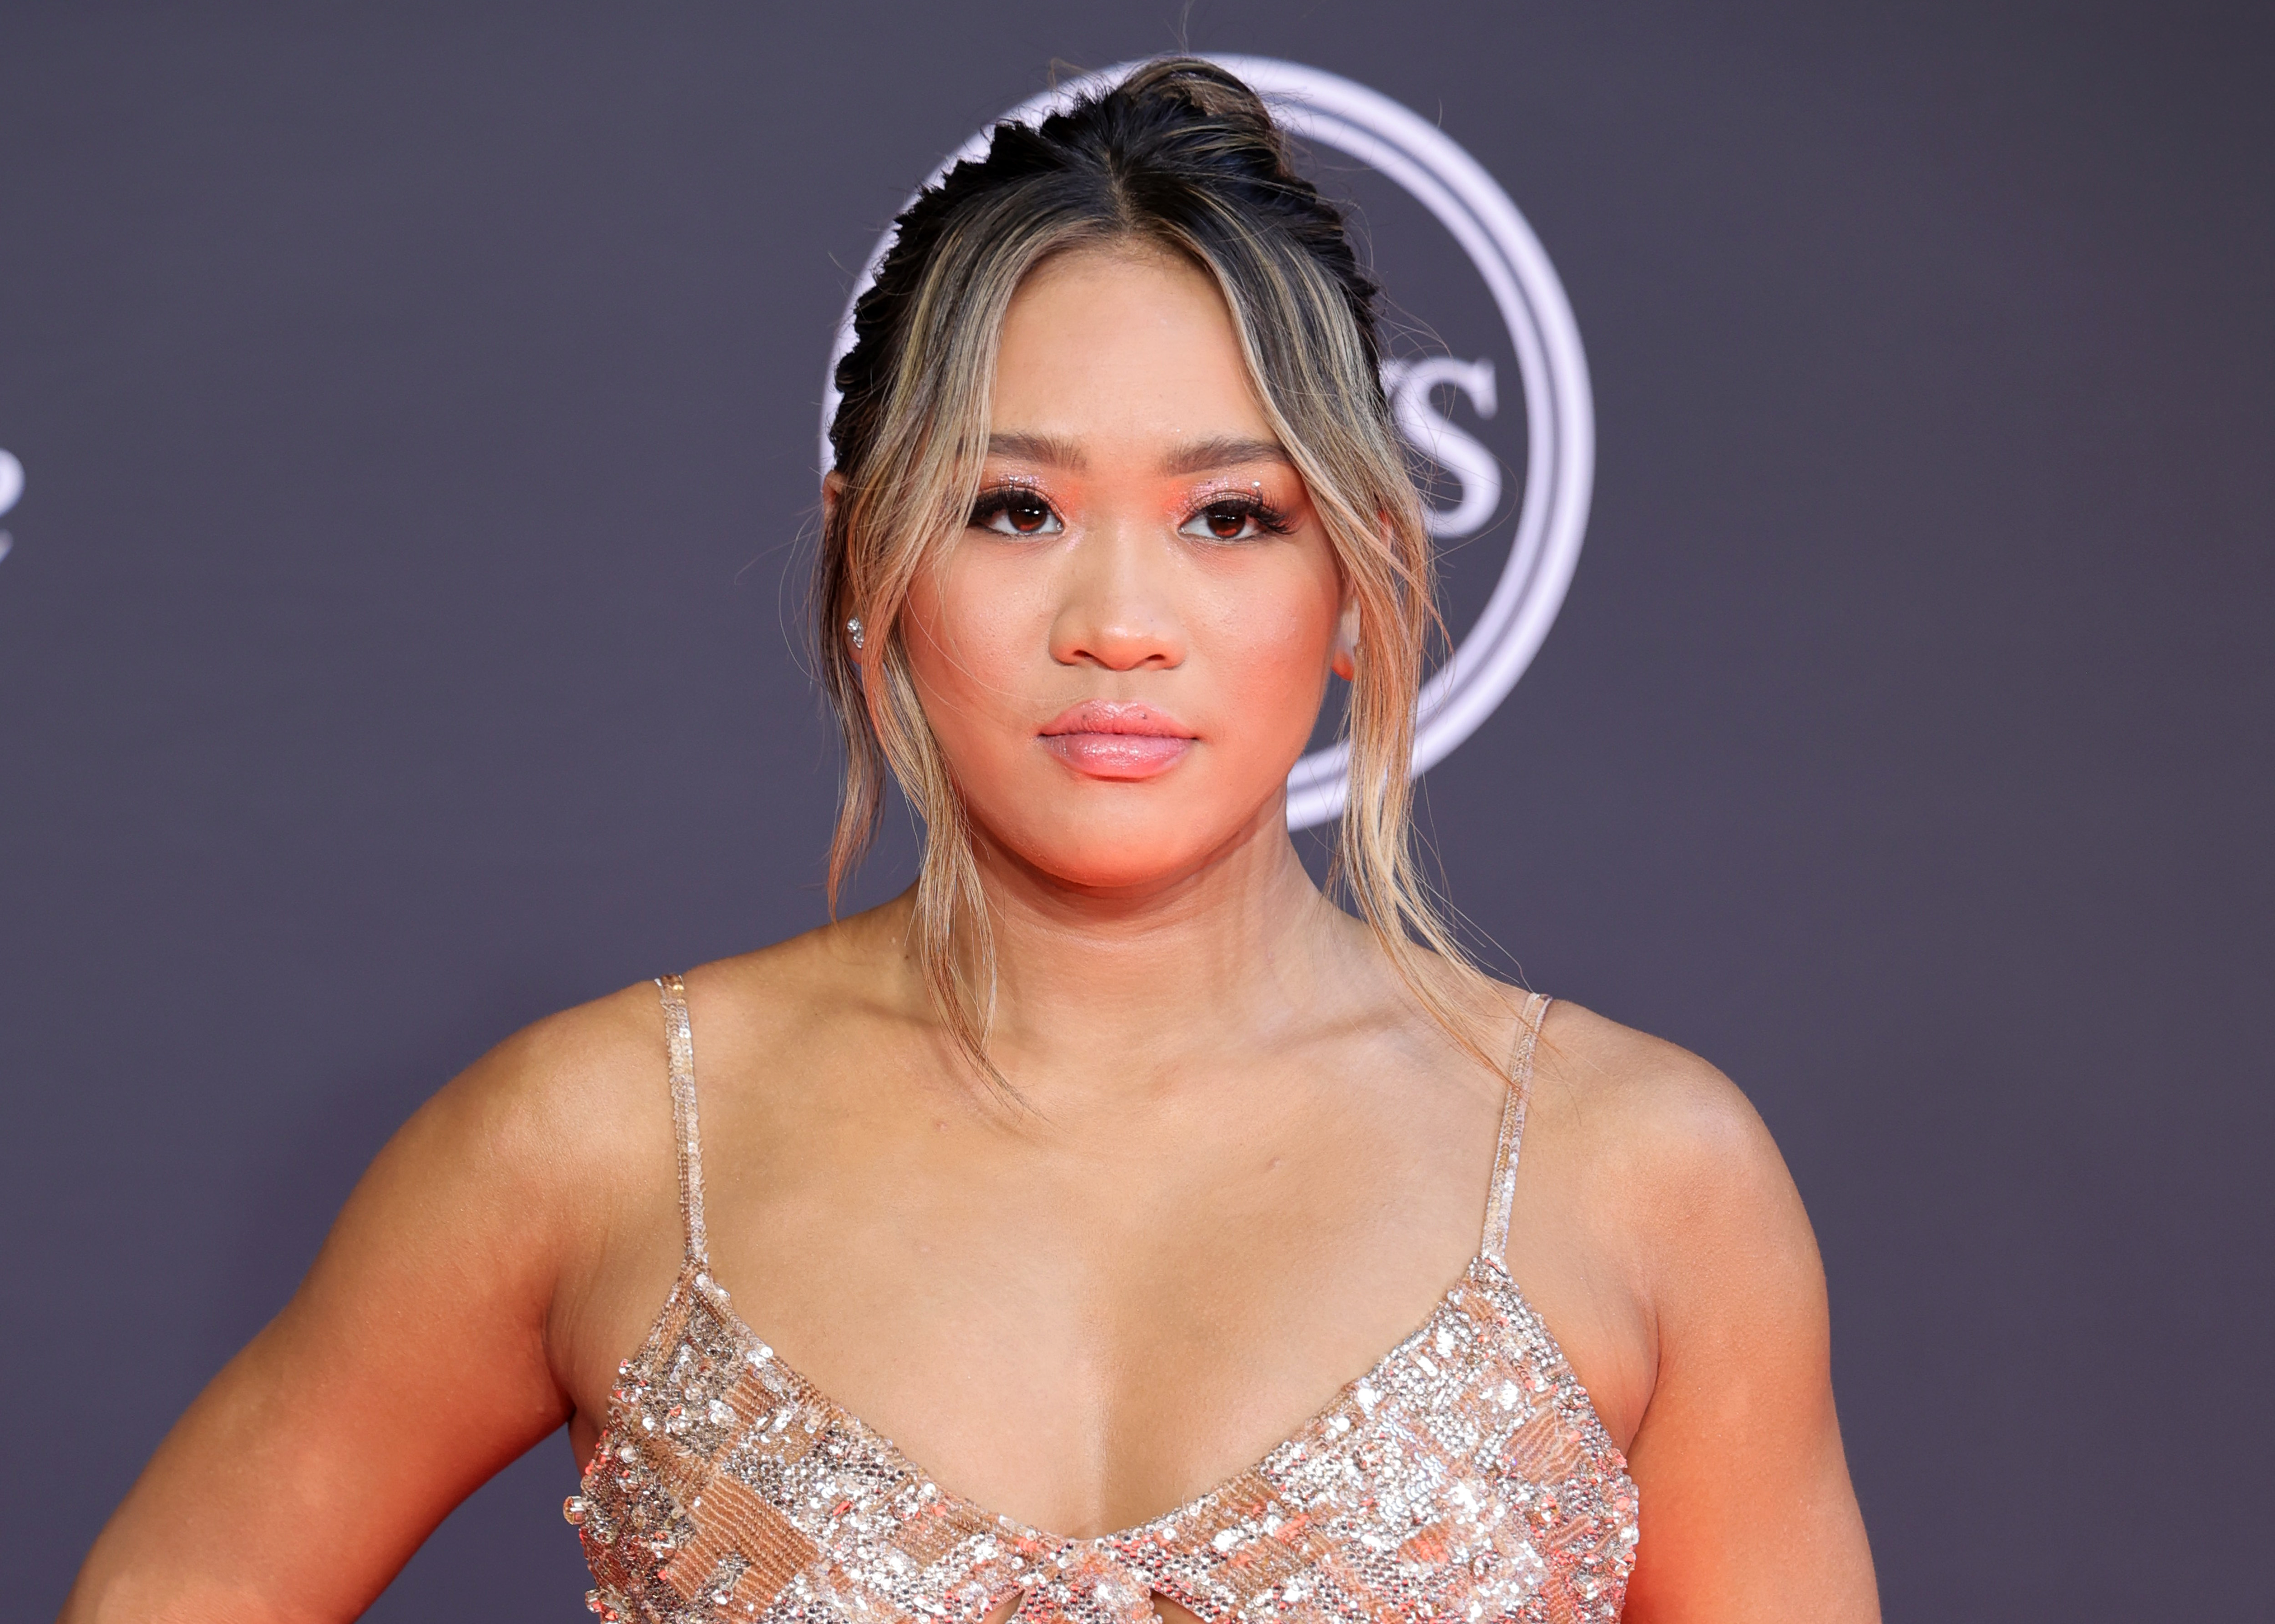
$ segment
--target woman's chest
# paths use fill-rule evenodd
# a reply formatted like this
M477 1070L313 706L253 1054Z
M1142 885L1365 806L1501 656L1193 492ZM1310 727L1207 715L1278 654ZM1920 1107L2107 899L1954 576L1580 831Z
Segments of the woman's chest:
M1033 1181L928 1182L913 1174L823 1202L742 1201L722 1190L712 1201L710 1265L743 1318L792 1366L960 1492L1037 1526L1083 1532L1134 1524L1256 1460L1425 1319L1476 1251L1475 1223L1464 1215L1363 1197L1326 1213L1308 1210L1267 1167L1242 1191L1163 1169L1038 1188Z
M1635 1495L1621 1462L1537 1318L1497 1263L1478 1258L1408 1335L1253 1462L1143 1521L1080 1537L1053 1533L947 1485L797 1371L742 1321L707 1271L690 1264L641 1354L625 1365L570 1516L581 1526L605 1610L676 1614L680 1602L738 1617L770 1615L789 1598L796 1617L998 1617L1142 1624L1157 1598L1198 1617L1509 1616L1546 1603L1552 1617L1614 1617L1635 1545Z
M1492 1143L1488 1113L1398 1127L1335 1121L1315 1131L1296 1113L1163 1123L1038 1143L914 1116L915 1130L851 1117L808 1128L706 1105L704 1168L711 1269L744 1318L794 1364L950 1479L1045 1526L1115 1526L1182 1497L1269 1446L1419 1322L1476 1251ZM617 1363L639 1340L671 1276L668 1210L658 1210L658 1244L624 1244L618 1266L587 1294L595 1307L577 1363L579 1407L596 1420Z
M1425 1320L1478 1250L1504 1094L1394 1071L1314 1064L1224 1087L1188 1086L1103 1121L1065 1110L1041 1123L1001 1124L888 1087L790 1101L727 1081L705 1093L701 1132L709 1271L744 1320L794 1367L963 1494L1040 1527L1091 1531L1134 1524L1258 1459ZM622 1248L623 1265L588 1294L596 1309L577 1361L581 1443L603 1416L618 1363L645 1333L675 1266L669 1207L657 1208L655 1244ZM1551 1298L1590 1317L1583 1342L1605 1346L1598 1310L1549 1269Z

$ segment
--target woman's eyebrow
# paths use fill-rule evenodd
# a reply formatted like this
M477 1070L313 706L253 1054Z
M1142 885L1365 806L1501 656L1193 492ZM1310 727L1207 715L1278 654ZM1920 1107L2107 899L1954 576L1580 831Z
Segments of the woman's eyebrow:
M988 454L1021 461L1037 463L1070 472L1081 471L1086 461L1079 446L1071 441L1047 434L1013 432L991 434L988 443Z
M1285 464L1292 462L1284 449L1275 440L1242 437L1217 437L1189 443L1175 449L1163 461L1164 472L1183 475L1261 462Z

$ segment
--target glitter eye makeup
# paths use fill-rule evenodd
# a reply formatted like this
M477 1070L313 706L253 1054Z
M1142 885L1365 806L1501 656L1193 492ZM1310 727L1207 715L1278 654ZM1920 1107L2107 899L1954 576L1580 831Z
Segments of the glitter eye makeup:
M1258 484L1247 491L1236 492L1212 498L1179 526L1179 533L1221 542L1231 542L1288 534L1291 527L1286 513L1262 496Z
M1060 533L1064 525L1047 502L1030 486L1010 482L983 492L975 503L969 525L1001 534L1025 537Z

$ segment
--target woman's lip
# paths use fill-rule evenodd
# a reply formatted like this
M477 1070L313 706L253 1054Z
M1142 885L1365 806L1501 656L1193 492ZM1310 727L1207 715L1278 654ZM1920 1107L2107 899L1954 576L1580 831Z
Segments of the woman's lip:
M1069 767L1093 778L1127 782L1153 777L1175 766L1190 750L1197 738L1189 728L1157 707L1141 703L1092 699L1071 706L1041 729L1040 742Z
M1069 707L1039 730L1044 737L1083 734L1153 737L1190 741L1197 736L1193 730L1158 707L1145 703L1091 699Z
M1092 732L1086 731L1044 735L1040 742L1070 768L1093 778L1118 781L1145 780L1171 769L1189 752L1196 741L1187 736L1157 734Z

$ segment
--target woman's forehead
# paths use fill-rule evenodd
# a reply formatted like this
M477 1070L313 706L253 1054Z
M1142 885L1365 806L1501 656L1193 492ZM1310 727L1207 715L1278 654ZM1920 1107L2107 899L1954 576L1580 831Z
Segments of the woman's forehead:
M1255 392L1229 312L1213 281L1188 261L1153 247L1116 245L1074 252L1047 261L1023 283L1005 315L991 400L991 429L1007 447L1052 454L1060 461L1100 457L1109 448L1158 461L1207 455L1235 443L1277 446L1267 416Z

